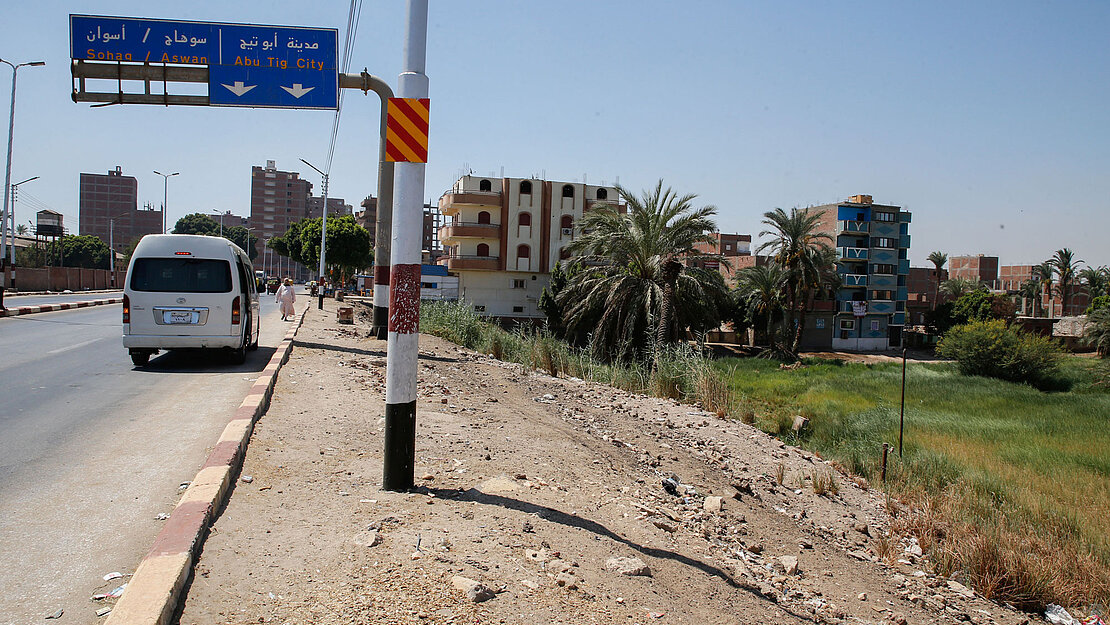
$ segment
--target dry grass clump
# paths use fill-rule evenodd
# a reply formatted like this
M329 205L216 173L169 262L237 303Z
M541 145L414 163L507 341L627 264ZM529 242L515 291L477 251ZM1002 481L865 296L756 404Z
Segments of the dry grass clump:
M816 495L822 496L827 495L835 495L839 494L839 487L834 472L827 468L822 469L814 469L811 475L811 479L813 491Z
M776 464L774 476L776 481L779 485L783 485L785 479L785 475L786 471L785 467L782 463Z

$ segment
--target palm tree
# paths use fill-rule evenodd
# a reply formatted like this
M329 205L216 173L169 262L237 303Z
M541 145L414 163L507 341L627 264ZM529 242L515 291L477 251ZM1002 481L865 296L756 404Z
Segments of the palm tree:
M1061 248L1046 263L1050 265L1057 277L1058 292L1060 293L1063 304L1062 311L1063 315L1067 316L1069 309L1069 300L1072 296L1071 291L1075 281L1078 264L1085 261L1075 260L1074 253L1068 248Z
M1079 279L1086 288L1089 299L1092 300L1099 296L1107 294L1108 286L1110 286L1110 270L1105 266L1098 268L1087 267L1081 270L1078 274Z
M783 284L785 276L781 268L775 264L748 267L740 271L737 277L737 292L739 302L754 323L758 317L763 317L766 322L765 332L769 342L771 354L776 351L773 329L776 317L781 315Z
M1095 347L1099 356L1103 358L1110 356L1110 309L1100 309L1091 313L1090 315L1081 340L1087 345Z
M759 236L773 236L772 240L766 242L758 248L759 253L768 250L773 253L773 260L785 271L786 308L794 325L794 336L787 347L791 353L796 353L801 336L805 313L804 309L812 294L828 276L831 268L835 268L836 251L831 247L832 236L819 230L822 213L808 209L792 208L789 214L780 208L765 213L762 222L770 228L761 232Z
M1042 289L1042 294L1051 294L1054 282L1054 274L1052 266L1049 262L1044 262L1033 267L1033 278ZM1051 310L1045 315L1051 317Z
M939 296L940 278L940 273L946 263L948 258L946 253L939 251L934 251L929 254L927 258L928 261L933 263L935 267L935 274L936 282L934 298L932 305L932 309L935 310Z
M976 290L982 287L981 283L977 281L964 278L953 278L943 282L939 286L940 291L951 301L955 301L965 294Z
M1042 291L1039 281L1031 279L1025 281L1020 285L1019 294L1030 301L1032 317L1036 317L1037 302Z
M15 233L21 236L26 234L28 230L27 225L23 224L18 224L15 228Z
M686 267L682 261L693 258L712 258L729 265L720 255L703 253L696 248L698 244L714 245L716 226L711 217L717 213L714 206L692 207L695 195L678 195L660 181L652 192L645 191L639 198L618 185L618 192L626 201L627 212L622 214L614 205L605 204L592 208L578 224L579 237L567 248L572 254L581 255L586 262L598 266L575 276L559 296L569 331L581 330L586 323L592 324L591 344L598 356L625 356L640 352L652 332L660 345L674 342L677 336L676 307L678 296L717 301L727 297L727 288L722 280L710 280L706 272Z

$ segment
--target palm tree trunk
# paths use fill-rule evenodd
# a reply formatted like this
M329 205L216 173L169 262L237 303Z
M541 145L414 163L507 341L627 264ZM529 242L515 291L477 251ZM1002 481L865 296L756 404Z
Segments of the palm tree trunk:
M674 303L677 280L682 267L681 263L673 259L665 262L662 270L663 292L663 301L661 305L659 324L657 330L657 342L661 345L670 344L674 339L673 335L674 323Z

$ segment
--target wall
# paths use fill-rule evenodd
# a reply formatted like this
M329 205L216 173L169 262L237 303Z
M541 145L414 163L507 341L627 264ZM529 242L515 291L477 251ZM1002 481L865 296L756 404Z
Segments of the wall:
M111 272L105 269L89 269L58 267L40 268L36 269L16 267L16 284L20 292L34 291L97 290L111 288L110 284ZM123 272L117 272L117 281L122 284L124 277Z

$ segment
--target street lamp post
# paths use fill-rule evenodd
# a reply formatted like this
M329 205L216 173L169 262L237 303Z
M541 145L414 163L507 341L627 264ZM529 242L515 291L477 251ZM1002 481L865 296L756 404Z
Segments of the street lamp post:
M215 209L210 209L210 211L219 215L220 219L220 225L219 236L223 238L223 225L224 213L221 212Z
M114 219L110 219L110 238L109 245L110 251L109 256L111 287L114 288L116 281L116 263L114 245Z
M11 272L10 287L14 290L16 286L15 263L15 237L16 239L14 213L17 196L17 190L20 185L38 179L40 176L35 176L11 185L11 204L9 210L11 218L10 246L9 251L10 255L9 260L9 264L11 268ZM4 251L2 246L0 246L0 255L3 255Z
M321 279L323 278L325 269L326 253L327 202L329 175L316 167L302 158L301 161L316 171L323 177L322 210L322 220L321 247L318 273ZM324 290L321 285L319 292L318 309L322 311L324 295Z
M15 222L9 208L9 197L13 143L17 74L19 68L26 66L45 66L45 61L38 61L15 64L0 58L0 62L12 67L12 84L10 105L9 128L5 173L4 200L2 219L2 227L0 227L0 242L6 241L10 221L12 232L11 263L14 267L14 232ZM10 288L14 288L14 268L8 276L8 284ZM4 270L3 250L0 246L0 271Z
M174 176L179 175L180 172L176 172L168 174L163 174L155 170L152 172L163 177L164 179L164 199L162 207L163 217L163 234L167 233L168 193L168 178Z

